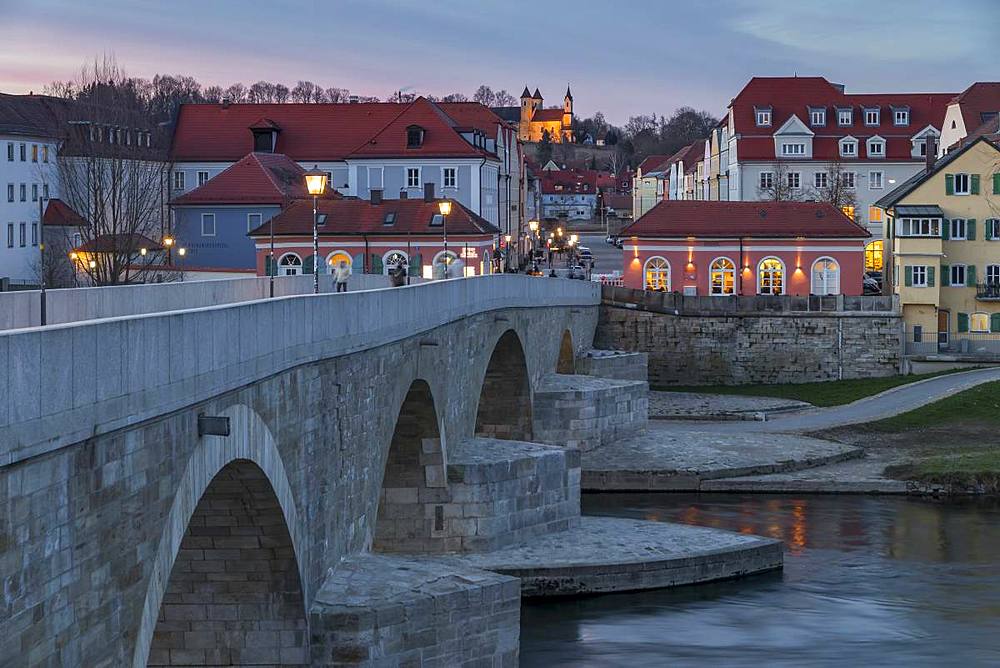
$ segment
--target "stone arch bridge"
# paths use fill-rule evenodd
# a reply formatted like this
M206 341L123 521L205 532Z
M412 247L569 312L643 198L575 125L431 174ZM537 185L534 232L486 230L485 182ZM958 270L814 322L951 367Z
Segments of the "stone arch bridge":
M548 386L555 372L572 373L575 356L592 345L600 293L593 283L496 276L338 295L300 296L0 332L0 665L324 665L420 663L516 665L519 581L456 561L450 555L485 551L579 526L579 458L576 450L532 445L533 440L555 443L580 440L580 413L570 422L555 406L570 396ZM614 416L601 423L605 435L634 428L646 417L643 381L606 381Z

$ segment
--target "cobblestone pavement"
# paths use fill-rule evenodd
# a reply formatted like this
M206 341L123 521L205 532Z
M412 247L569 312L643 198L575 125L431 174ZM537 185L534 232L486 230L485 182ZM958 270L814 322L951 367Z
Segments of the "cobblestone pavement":
M685 392L657 391L649 391L649 418L684 419L709 419L713 418L730 419L751 418L755 413L807 409L814 407L809 403L781 398Z
M651 422L646 432L581 454L584 478L597 472L629 471L695 475L700 479L765 473L807 467L860 455L861 450L852 446L810 437L790 434L778 436L751 432L743 433L719 433L713 429L715 425L700 430L693 422L682 429L659 422Z
M533 539L529 542L486 553L459 555L436 558L470 567L518 576L522 579L522 594L526 596L562 595L684 585L780 568L782 559L781 543L772 539L689 525L620 518L585 516L578 528Z

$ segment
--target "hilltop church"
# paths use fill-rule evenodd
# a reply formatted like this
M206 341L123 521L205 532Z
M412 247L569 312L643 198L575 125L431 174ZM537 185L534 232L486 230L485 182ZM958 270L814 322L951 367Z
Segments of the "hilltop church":
M522 142L541 142L543 132L547 130L553 143L573 143L572 129L573 117L573 98L568 85L562 108L544 108L542 96L537 88L532 95L526 86L520 98L521 107L506 107L493 110L504 119L518 124L518 137Z

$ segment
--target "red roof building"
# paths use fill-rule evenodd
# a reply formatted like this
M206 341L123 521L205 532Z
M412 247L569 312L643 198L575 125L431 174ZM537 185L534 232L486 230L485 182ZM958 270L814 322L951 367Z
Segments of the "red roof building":
M682 292L687 295L782 294L861 294L864 268L864 245L871 235L833 205L816 202L727 202L668 200L661 202L621 232L625 245L623 273L626 286L638 289Z
M944 122L939 150L939 156L956 147L964 139L973 139L979 136L990 136L996 132L997 120L1000 115L1000 82L976 82L949 102Z
M309 197L304 178L305 171L299 164L282 154L253 152L245 156L213 178L193 190L174 198L170 203L177 206L236 204L269 204L282 205L293 199ZM329 189L326 197L340 197L335 191Z

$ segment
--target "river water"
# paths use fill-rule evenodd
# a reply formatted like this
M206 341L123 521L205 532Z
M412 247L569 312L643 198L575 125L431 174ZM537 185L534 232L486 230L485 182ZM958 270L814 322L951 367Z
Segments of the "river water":
M585 666L874 666L1000 666L1000 500L940 501L902 497L632 494L584 496L584 513L687 523L775 537L786 542L784 571L713 584L659 591L526 603L522 609L521 663L522 667Z

